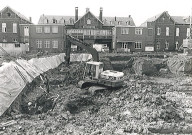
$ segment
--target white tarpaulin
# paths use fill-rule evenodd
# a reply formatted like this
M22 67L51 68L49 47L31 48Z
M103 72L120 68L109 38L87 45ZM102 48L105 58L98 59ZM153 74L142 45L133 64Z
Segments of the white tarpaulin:
M41 73L48 71L49 69L53 69L57 67L63 62L64 62L64 58L65 54L64 55L63 53L58 55L44 58L34 58L28 61L21 59L16 60L16 62L4 63L2 64L4 65L0 67L0 116L9 108L12 103L17 97L26 85L26 83L30 82ZM87 60L92 58L90 54L71 54L71 61L87 61Z

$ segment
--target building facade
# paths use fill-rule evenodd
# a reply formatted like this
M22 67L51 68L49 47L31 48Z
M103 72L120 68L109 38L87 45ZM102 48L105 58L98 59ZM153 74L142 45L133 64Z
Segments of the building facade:
M99 16L95 16L87 7L85 14L82 16L78 16L78 7L75 7L75 12L74 16L64 16L40 15L39 21L37 25L32 24L31 20L22 15L18 12L9 7L6 7L0 11L0 41L3 45L13 43L17 47L21 43L29 45L29 50L33 52L44 51L55 53L65 52L67 40L67 35L70 35L92 45L103 45L109 48L110 52L131 52L154 51L160 52L163 51L175 51L179 50L182 46L183 40L190 36L190 21L189 17L177 16L170 16L167 11L163 12L148 19L137 28L130 14L126 17L107 17L103 16L103 8L100 8ZM77 48L76 45L72 45L73 48Z
M65 41L64 34L65 36L64 26L60 24L40 24L36 25L30 24L21 24L20 27L21 42L28 43L29 43L29 50L32 52L44 52L59 53L63 52L64 48ZM26 30L26 26L29 30L27 32Z
M24 16L20 14L20 13L9 7L6 7L0 11L0 42L3 43L11 43L20 42L20 32L19 25L22 24L32 24L31 21Z
M103 17L103 10L104 9L100 8L100 12L98 17L97 17L92 13L90 12L89 8L86 9L86 13L82 16L78 16L78 7L75 7L75 16L56 16L42 15L39 20L39 24L44 25L56 24L60 24L64 25L64 41L66 41L66 35L70 35L83 41L87 43L94 44L105 44L111 51L115 49L113 48L112 44L112 28L116 26L135 26L134 22L131 16L125 17Z
M20 24L32 24L30 19L27 18L18 12L13 9L9 7L4 7L0 12L0 46L7 52L12 55L19 55L27 52L28 50L29 52L28 44L23 44L25 43L21 42L20 28ZM1 55L5 54L1 51L0 54Z
M161 51L178 51L180 47L181 48L183 43L183 39L186 39L188 35L189 37L190 32L190 28L189 17L179 16L170 16L167 11L157 15L150 18L140 26L153 29L153 40L154 50L158 52Z
M115 51L120 52L135 52L150 51L154 51L153 44L153 33L152 29L149 29L145 27L126 27L118 26L113 28L113 40L112 38L113 43L113 47Z

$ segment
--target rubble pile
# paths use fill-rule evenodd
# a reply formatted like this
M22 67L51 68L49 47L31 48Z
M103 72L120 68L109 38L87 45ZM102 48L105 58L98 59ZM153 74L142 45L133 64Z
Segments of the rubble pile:
M39 101L38 107L38 111L24 112L18 112L2 118L0 124L0 134L55 134L62 135L66 134L77 135L95 135L99 134L108 135L114 134L118 135L135 134L152 134L156 133L161 134L172 134L177 133L188 134L192 133L192 118L191 120L192 112L192 99L180 90L179 86L183 86L191 82L191 77L181 81L184 78L175 78L171 74L167 80L172 80L171 82L165 80L163 83L160 78L156 79L150 76L142 75L141 71L146 71L152 68L157 72L161 69L165 67L164 60L160 61L154 60L152 61L144 59L129 62L134 63L138 61L137 65L139 74L126 74L125 79L125 84L122 88L114 89L104 89L97 91L93 94L87 89L79 89L76 85L79 80L83 79L85 63L83 62L73 62L67 68L63 63L57 68L48 71L46 74L49 79L50 91L47 95L45 84L41 80L41 78L37 78L29 88L31 92L23 96L23 105L27 105L24 107L29 107L28 103L32 104ZM106 59L106 63L111 67L111 65ZM128 62L127 68L132 68ZM144 66L140 67L140 61ZM145 66L146 63L151 64L152 65ZM45 101L47 103L40 104ZM47 110L43 110L44 106Z
M179 55L175 55L174 57L170 57L167 62L167 64L169 68L170 71L175 74L180 74L191 73L192 71L192 63L191 65L192 61L192 57L191 56Z
M86 89L82 90L73 85L69 78L65 78L62 80L60 72L64 68L67 68L62 66L52 71L46 73L50 80L50 93L54 95L60 95L53 110L49 110L38 114L28 115L30 114L22 114L14 115L11 117L4 117L0 125L0 133L8 134L12 134L16 133L21 134L75 134L79 135L82 134L105 134L103 135L116 134L123 135L133 133L141 134L160 133L168 134L171 133L191 133L191 125L185 121L190 115L185 112L182 108L182 105L170 99L169 93L172 89L172 84L161 84L151 81L151 78L144 75L141 76L137 75L129 75L125 81L126 85L122 88L114 90L107 90L98 91L93 95ZM70 66L70 74L75 73L79 76L77 69L82 68L79 64L75 63ZM36 88L39 92L39 86L42 84L38 84ZM56 81L56 85L54 85L54 77ZM67 77L66 73L61 73ZM78 76L75 76L70 79L73 79ZM65 84L69 81L67 85Z

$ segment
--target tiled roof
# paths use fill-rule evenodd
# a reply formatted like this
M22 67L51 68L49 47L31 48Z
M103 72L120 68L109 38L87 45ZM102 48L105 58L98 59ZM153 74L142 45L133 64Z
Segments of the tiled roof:
M39 19L38 24L54 24L53 21L54 18L57 22L57 24L66 24L67 25L72 24L73 25L75 21L73 20L75 20L75 16L64 16L50 15L43 15L45 14L41 15Z
M143 27L147 27L147 22L152 22L157 20L164 12L162 13L160 13L152 17L147 19L147 20L139 26ZM165 12L166 12L166 11L165 10Z
M171 16L175 21L177 24L190 24L190 17L188 16L189 17L185 16Z
M188 16L189 17L185 16L170 16L174 21L176 24L190 24L190 17ZM165 11L164 12L152 17L148 19L143 23L139 26L146 27L147 27L147 22L152 22L157 20L155 19L158 19L163 13L167 13L169 12Z
M75 22L75 16L65 16L49 15L41 15L39 20L38 24L53 24L53 19L56 19L58 24L73 25ZM103 17L103 22L104 26L110 26L125 25L135 26L135 24L132 18L133 17ZM81 16L77 17L80 18L81 18ZM97 16L96 18L98 18Z
M125 26L129 25L127 26L135 26L135 24L131 16L127 17L103 17L103 22L105 26L115 26L119 25L122 26L120 25L124 26L127 25Z
M29 19L17 11L8 6L4 8L0 11L0 13L1 13L8 8L14 12L16 14L22 19L28 21L30 23L31 23Z

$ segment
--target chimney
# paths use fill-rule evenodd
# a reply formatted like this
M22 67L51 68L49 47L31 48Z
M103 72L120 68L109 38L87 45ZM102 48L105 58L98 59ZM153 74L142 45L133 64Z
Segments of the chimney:
M103 18L103 8L101 6L100 9L99 20L102 21L103 20L102 16Z
M78 7L75 7L75 21L79 20L78 19Z
M32 22L32 17L29 17L29 21Z
M131 15L129 15L129 18L131 18Z
M116 16L115 17L115 21L117 21Z
M86 13L89 12L89 8L86 8Z

